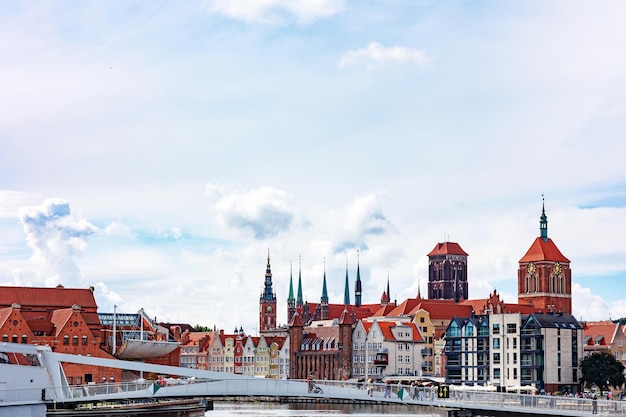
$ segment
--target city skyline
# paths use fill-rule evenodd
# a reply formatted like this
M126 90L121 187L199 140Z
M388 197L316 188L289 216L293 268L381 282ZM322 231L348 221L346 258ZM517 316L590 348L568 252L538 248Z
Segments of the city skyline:
M626 274L626 170L622 160L626 130L626 32L622 20L626 5L615 0L589 5L583 2L518 3L480 2L367 3L335 0L313 2L208 0L188 4L13 2L0 6L0 75L4 81L0 108L0 285L95 287L100 311L144 309L159 320L243 329L252 334L258 326L258 307L269 249L280 324L285 322L291 264L295 283L301 255L304 298L318 303L325 269L330 303L342 301L347 261L353 299L358 249L364 303L377 303L389 280L394 301L427 293L427 255L438 242L455 241L468 253L469 298L484 298L495 289L506 302L517 302L517 264L537 236L544 194L549 236L572 263L573 313L579 321L626 317L626 298L621 290Z

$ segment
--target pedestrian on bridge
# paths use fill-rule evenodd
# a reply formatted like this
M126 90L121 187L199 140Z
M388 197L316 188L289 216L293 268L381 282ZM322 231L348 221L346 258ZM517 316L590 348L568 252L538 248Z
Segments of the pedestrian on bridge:
M598 406L597 395L594 395L592 401L592 414L598 414Z

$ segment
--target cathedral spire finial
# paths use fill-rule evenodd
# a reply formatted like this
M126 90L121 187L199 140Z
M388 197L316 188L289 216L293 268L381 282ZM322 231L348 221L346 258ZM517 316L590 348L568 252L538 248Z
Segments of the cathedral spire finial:
M360 262L359 251L357 248L357 270L355 286L355 306L357 307L361 307L362 285L360 275Z
M289 290L288 301L287 299L288 304L294 304L295 302L294 292L293 287L292 266L292 262L290 260L290 273Z
M543 241L546 242L548 241L548 230L547 223L548 223L546 214L545 213L545 200L543 192L542 194L542 211L540 219L540 236Z
M328 299L327 286L326 278L325 263L325 256L324 259L324 266L323 285L322 294L321 298L321 302L324 303L324 302L328 303L329 297Z
M344 305L350 305L350 295L348 269L348 259L346 256L346 274L345 281L344 300Z
M304 305L304 303L302 293L302 288L301 267L301 255L299 255L299 274L298 283L297 296L296 305L300 306Z

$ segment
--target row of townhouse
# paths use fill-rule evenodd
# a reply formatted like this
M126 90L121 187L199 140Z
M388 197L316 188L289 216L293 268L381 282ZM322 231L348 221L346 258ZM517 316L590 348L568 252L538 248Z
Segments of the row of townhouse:
M491 314L467 318L453 317L445 333L446 381L453 384L490 385L512 389L526 385L548 392L562 392L575 393L579 391L579 364L583 357L583 328L573 316L566 314L532 314L507 313L503 314Z
M245 335L242 329L226 335L223 330L211 332L191 332L183 335L180 357L180 366L197 369L254 376L276 378L286 378L288 374L288 343L285 344L286 336L263 336L257 337Z

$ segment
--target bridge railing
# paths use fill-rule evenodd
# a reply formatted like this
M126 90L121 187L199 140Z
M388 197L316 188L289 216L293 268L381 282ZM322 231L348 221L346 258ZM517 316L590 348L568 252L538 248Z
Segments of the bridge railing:
M113 383L90 384L70 387L71 397L70 401L79 401L139 397L196 396L276 396L295 397L302 396L323 397L411 403L424 405L433 404L440 406L494 409L494 408L517 409L532 411L541 410L557 415L559 411L567 411L571 414L580 413L591 414L593 410L593 399L585 398L459 390L452 385L449 398L439 398L437 387L411 387L406 385L388 384L374 384L370 397L365 384L345 381L301 380L282 380L261 378L227 379L184 379L168 380L162 384L153 380ZM597 400L597 413L616 415L626 415L626 401L617 401ZM6 391L5 395L19 395ZM32 396L33 392L27 393L22 394Z

